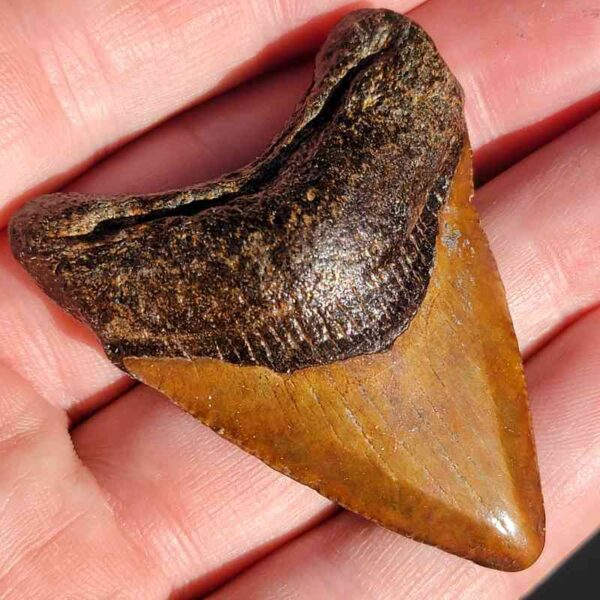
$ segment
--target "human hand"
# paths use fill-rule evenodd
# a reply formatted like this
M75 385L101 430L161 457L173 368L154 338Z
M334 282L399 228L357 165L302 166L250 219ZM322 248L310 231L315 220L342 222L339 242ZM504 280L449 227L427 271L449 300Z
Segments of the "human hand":
M135 386L108 362L89 330L51 303L12 258L4 230L0 246L0 598L155 598L200 596L225 583L216 598L515 598L532 586L599 525L600 508L600 312L594 308L600 300L600 208L600 114L583 120L599 108L600 16L594 0L429 0L410 13L432 36L466 90L468 122L479 175L488 178L542 145L546 145L479 189L476 201L504 280L527 371L548 521L546 551L533 567L519 574L493 572L384 530L350 513L338 513L329 500L273 471L220 438L147 387ZM215 176L251 160L277 131L308 83L312 65L296 63L213 99L208 98L284 60L316 47L325 32L351 5L340 1L246 0L158 1L21 0L18 4L0 0L0 226L25 199L60 188L91 192L142 192L178 187ZM417 6L418 0L397 0L385 4L401 12ZM105 154L138 137L76 180L76 176ZM171 115L202 100L197 107L161 125Z

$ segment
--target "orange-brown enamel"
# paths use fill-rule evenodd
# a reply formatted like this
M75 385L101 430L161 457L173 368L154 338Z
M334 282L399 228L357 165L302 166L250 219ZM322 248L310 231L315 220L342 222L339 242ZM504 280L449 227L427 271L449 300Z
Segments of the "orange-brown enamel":
M360 356L324 366L306 368L286 375L262 367L239 366L213 359L164 359L126 358L124 364L133 375L161 391L201 421L279 471L311 487L345 507L383 526L487 566L505 570L525 569L540 555L544 541L544 513L521 359L497 269L471 200L472 192L471 151L466 147L453 182L451 197L441 214L435 267L424 302L409 327L387 352Z

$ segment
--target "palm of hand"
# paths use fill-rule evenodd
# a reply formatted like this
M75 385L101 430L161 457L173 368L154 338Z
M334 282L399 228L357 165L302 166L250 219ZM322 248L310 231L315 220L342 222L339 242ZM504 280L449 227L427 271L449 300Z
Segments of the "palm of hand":
M106 360L89 331L46 300L12 258L3 232L0 253L0 593L5 598L183 597L202 594L228 581L217 597L433 597L440 589L453 598L513 597L531 587L598 524L600 500L600 365L599 260L600 114L559 135L598 108L597 74L600 63L600 22L592 0L538 2L489 0L482 2L428 0L412 14L430 32L466 89L469 125L479 173L489 173L547 142L545 146L479 189L476 200L503 276L527 370L548 516L548 545L538 564L519 575L492 572L385 531L350 514L336 514L329 501L273 471L221 439L148 388L132 384ZM29 0L17 6L1 1L0 105L1 225L22 199L57 188L112 146L120 144L195 100L265 69L271 58L314 45L313 36L340 16L331 14L301 27L324 10L322 1L222 2L130 2L124 7L54 0L46 9ZM278 128L309 80L311 65L299 64L227 93L151 131L72 183L70 189L115 192L172 188L217 175L253 158ZM416 0L395 0L388 7L406 11L420 3ZM300 31L266 52L270 42L294 30ZM328 12L345 3L330 0Z

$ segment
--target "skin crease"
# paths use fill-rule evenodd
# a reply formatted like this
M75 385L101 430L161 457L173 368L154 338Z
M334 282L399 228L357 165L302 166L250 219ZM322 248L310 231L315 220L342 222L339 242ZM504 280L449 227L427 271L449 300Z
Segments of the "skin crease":
M519 341L525 355L548 518L547 546L538 564L521 574L498 575L380 530L348 515L337 517L278 552L279 546L331 514L333 507L315 493L279 475L211 433L150 390L140 387L116 399L130 384L104 357L89 332L45 299L10 256L4 235L0 250L0 587L6 597L164 597L174 591L184 598L214 588L266 554L271 557L222 591L222 597L317 597L320 589L339 591L339 597L433 597L441 588L448 598L514 598L532 586L596 527L599 521L600 415L598 410L600 319L594 308L599 300L598 191L600 117L584 122L481 189L476 199L505 283ZM116 2L44 2L42 11L27 2L0 2L0 23L12 32L0 38L10 52L0 57L0 148L4 217L26 196L55 189L102 153L215 90L215 85L267 44L326 9L323 2L269 2L233 3L185 2L130 2L119 12ZM430 33L466 89L469 125L480 167L533 148L581 118L581 102L593 95L599 61L600 19L594 17L595 2L486 1L479 4L430 0L412 14ZM259 152L286 115L307 82L307 67L300 66L269 76L197 108L155 130L101 164L72 187L88 191L150 191L198 181L244 162ZM84 68L98 52L114 52L125 75ZM45 74L30 69L37 53L55 47L54 66ZM81 24L105 37L93 37L97 52L85 54L86 39L66 34ZM232 83L255 73L266 65L259 60L233 76ZM509 134L538 123L539 128L522 138L517 149ZM206 46L231 53L221 62L219 51L198 64ZM256 20L238 36L250 3ZM170 44L188 44L180 56L163 51ZM69 418L80 420L95 414L68 434ZM152 64L147 53L161 49L162 62ZM409 4L397 2L386 6L404 10ZM245 42L227 45L228 34ZM224 140L235 140L234 153ZM214 19L222 28L204 25Z

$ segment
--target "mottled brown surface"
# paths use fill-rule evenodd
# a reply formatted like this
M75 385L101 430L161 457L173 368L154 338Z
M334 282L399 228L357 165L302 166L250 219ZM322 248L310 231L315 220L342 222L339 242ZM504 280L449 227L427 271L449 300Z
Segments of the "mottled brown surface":
M474 208L470 205L471 187L470 152L466 148L450 200L441 215L436 264L425 300L406 332L398 338L390 351L300 370L288 376L262 367L237 366L213 359L124 359L128 370L147 383L160 390L200 420L278 470L310 486L344 506L389 528L490 567L508 570L524 569L536 559L544 544L544 514L521 360L498 273Z
M110 357L121 366L125 356L212 357L236 363L261 365L283 372L386 349L407 326L425 294L433 262L438 210L443 203L466 136L460 88L425 33L408 19L388 11L359 11L340 21L317 57L314 82L286 127L263 157L253 164L214 183L166 194L114 199L67 194L42 197L24 207L11 221L11 239L14 253L52 298L95 329Z

